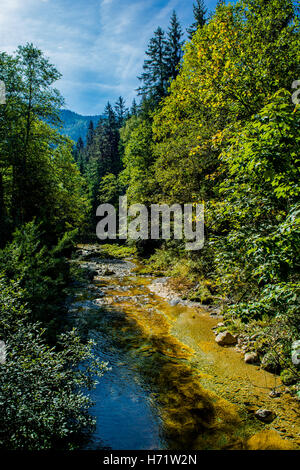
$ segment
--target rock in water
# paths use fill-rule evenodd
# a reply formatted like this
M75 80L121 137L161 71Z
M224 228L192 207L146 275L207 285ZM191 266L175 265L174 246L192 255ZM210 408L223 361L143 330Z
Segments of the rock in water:
M258 354L255 352L248 352L250 353L246 353L244 357L244 362L250 364L254 364L258 362Z
M233 345L237 344L237 338L234 336L228 331L225 331L220 333L216 336L215 341L221 346L229 345Z
M255 414L256 418L266 423L270 423L275 419L276 415L276 413L270 410L264 409L260 409L255 412Z

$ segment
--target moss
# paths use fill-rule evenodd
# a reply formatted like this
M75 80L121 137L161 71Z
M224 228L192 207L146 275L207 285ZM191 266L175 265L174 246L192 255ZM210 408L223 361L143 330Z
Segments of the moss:
M119 259L136 256L137 252L136 248L133 246L122 245L116 244L103 244L102 246L101 244L101 249L102 253L111 257L119 258Z
M191 292L188 296L189 300L199 302L205 305L210 305L214 303L214 298L211 294L208 288L203 281L197 288L197 289Z
M288 385L292 385L296 383L298 379L296 375L294 374L292 370L288 369L284 369L281 373L280 376L283 383L283 384Z

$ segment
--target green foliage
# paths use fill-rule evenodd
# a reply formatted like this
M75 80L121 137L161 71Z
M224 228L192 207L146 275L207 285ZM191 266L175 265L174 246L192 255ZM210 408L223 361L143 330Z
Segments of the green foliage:
M191 39L192 39L193 34L197 31L198 27L202 27L204 26L206 22L206 18L207 10L206 8L203 0L197 0L196 4L193 5L193 10L195 21L187 30L188 35L190 40Z
M122 193L122 187L117 176L111 173L110 173L101 178L100 185L98 195L98 204L104 203L108 203L112 204L116 207L118 207L119 201L119 197Z
M225 302L228 322L243 324L264 321L265 349L276 341L280 355L278 370L283 367L290 353L288 343L296 339L300 328L296 320L298 307L300 234L299 203L299 107L293 105L291 98L291 84L299 75L299 22L298 11L291 0L245 0L234 4L219 4L214 15L205 22L203 2L195 4L195 17L199 24L196 32L191 30L191 41L187 42L179 74L171 83L168 94L151 113L151 100L142 102L146 113L131 118L121 132L124 149L124 170L121 176L128 187L127 192L130 201L145 203L178 203L205 202L205 246L201 252L188 255L168 244L151 258L153 269L163 270L181 278L204 280L209 278L213 293ZM203 292L196 293L193 286L190 296L205 297ZM282 325L281 332L276 329L277 323ZM266 330L268 323L270 319L270 331Z
M126 125L121 131L121 140L125 150L123 160L124 171L120 174L120 179L123 185L128 188L127 193L128 199L131 203L140 202L146 204L155 201L155 188L156 184L152 168L153 164L152 141L152 129L151 122L140 117L133 116L127 121Z
M292 385L296 383L298 377L296 376L295 378L295 374L289 369L285 369L281 372L280 376L283 384L288 385Z
M104 257L106 256L110 257L123 259L124 258L131 257L135 257L136 255L136 251L137 251L135 246L131 246L114 244L105 244L101 245L101 253Z
M65 109L61 109L59 113L59 117L61 121L60 125L57 127L62 135L67 136L75 142L77 142L79 138L85 140L89 124L91 120L96 128L99 121L102 116L101 115L89 116L85 116L81 115L69 110Z
M169 86L171 80L175 79L178 74L179 65L182 57L182 53L183 41L182 42L183 33L175 11L173 11L170 22L167 35L159 26L154 33L154 36L150 39L148 47L145 53L147 57L144 62L142 75L137 78L142 82L142 86L138 90L139 94L150 101L152 105L157 104L161 99L167 95Z
M0 107L0 224L2 246L11 241L0 253L0 270L5 276L0 278L0 336L8 344L8 362L0 367L0 409L2 416L0 443L4 448L23 449L61 447L91 422L87 412L89 401L78 389L90 384L91 372L102 370L99 364L90 371L81 367L90 357L91 345L82 346L74 332L63 335L56 351L45 344L37 319L55 336L65 287L69 277L69 269L64 256L70 256L75 229L85 230L86 213L94 231L96 207L103 202L117 203L119 196L126 190L129 203L206 203L205 248L198 253L186 253L182 242L172 240L162 244L150 259L145 272L166 273L174 277L174 284L190 299L211 303L218 299L224 304L226 327L235 332L256 333L255 347L266 369L282 373L283 383L292 383L300 377L291 360L291 344L299 337L299 263L300 233L299 180L299 107L294 107L291 100L291 84L299 75L299 18L292 0L241 0L235 4L218 4L215 14L207 21L203 1L194 5L195 22L188 31L191 39L185 46L182 59L182 33L175 12L167 35L158 27L148 46L139 92L144 98L139 106L134 103L129 114L122 96L113 108L109 102L95 129L93 123L89 126L86 145L80 140L75 150L71 141L61 136L48 125L57 125L63 99L52 86L61 75L31 44L19 48L15 56L0 53L0 79L6 82L7 104ZM111 245L105 248L108 254L121 257L146 252L149 246L140 242L133 247Z
M4 248L0 253L0 271L5 273L7 278L18 282L22 289L24 302L29 306L31 314L31 321L41 321L47 328L48 337L53 341L61 327L61 316L63 312L64 296L64 291L69 281L69 265L65 257L71 253L74 243L75 232L66 233L56 246L50 249L42 243L42 235L38 226L32 221L14 233L13 241Z
M0 365L0 412L2 418L0 428L0 448L12 450L42 450L56 448L74 448L81 433L91 430L94 423L88 413L91 401L81 390L95 386L95 377L103 375L106 365L98 361L92 354L92 343L83 345L74 330L61 335L58 340L59 350L52 349L45 343L43 331L38 324L32 324L27 320L32 316L25 303L26 294L17 282L8 282L2 274L0 280L0 338L5 341L7 351L6 363Z
M297 313L298 307L298 297L300 293L300 287L299 283L282 283L278 284L269 284L257 293L257 298L246 302L239 302L228 307L225 315L230 318L230 316L241 318L244 321L256 320L266 318L273 318L282 316L289 320L290 328L294 329L294 334L296 334L300 324Z
M150 39L148 48L146 52L148 59L145 60L143 67L144 71L139 79L143 82L143 86L138 89L140 94L158 101L166 95L168 86L168 70L169 66L168 61L168 54L167 41L165 37L165 33L159 26L154 33L154 37Z
M7 92L7 104L0 107L0 190L1 244L4 244L16 227L20 226L36 217L40 221L46 221L48 232L54 239L62 235L64 231L72 229L82 225L88 205L84 192L84 183L73 160L72 153L72 141L62 137L48 124L57 125L59 121L59 109L64 101L52 84L61 76L56 70L43 56L42 52L31 45L19 48L16 56L12 57L4 53L0 54L0 78L5 81Z
M169 74L169 80L172 80L176 78L179 72L179 65L181 61L183 53L182 48L183 50L183 40L182 42L183 33L175 11L173 11L171 18L167 36L168 38L167 50L169 69L168 76Z
M0 336L7 346L7 361L0 365L0 411L3 421L0 427L0 447L7 449L19 449L34 450L75 446L79 433L90 430L93 422L88 413L91 402L82 390L93 385L95 376L103 374L104 366L93 358L91 343L84 345L74 331L62 333L66 286L70 280L69 265L67 259L71 254L78 229L84 230L89 204L86 194L86 185L73 158L73 142L62 136L52 127L59 126L59 110L63 103L63 99L53 85L60 75L39 50L29 44L19 48L15 56L0 53L0 79L5 81L8 102L0 107L0 242L2 249L0 253Z

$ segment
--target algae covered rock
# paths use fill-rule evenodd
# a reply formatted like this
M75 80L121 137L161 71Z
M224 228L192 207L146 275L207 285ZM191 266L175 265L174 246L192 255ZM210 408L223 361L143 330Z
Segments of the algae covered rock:
M292 450L296 448L289 441L285 440L280 437L279 433L274 430L265 430L256 434L249 439L246 444L246 449L249 450Z

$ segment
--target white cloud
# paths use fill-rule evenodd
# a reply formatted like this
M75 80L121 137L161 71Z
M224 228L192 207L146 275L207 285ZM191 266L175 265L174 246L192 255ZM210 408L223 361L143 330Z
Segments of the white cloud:
M107 99L114 100L121 94L126 98L129 105L139 84L136 77L141 73L146 45L158 25L167 26L171 12L175 8L186 24L192 19L192 0L143 0L25 0L0 0L0 37L1 49L12 53L18 45L30 42L41 48L44 52L63 74L63 79L58 82L58 86L66 98L67 106L76 111L86 114L101 113Z

